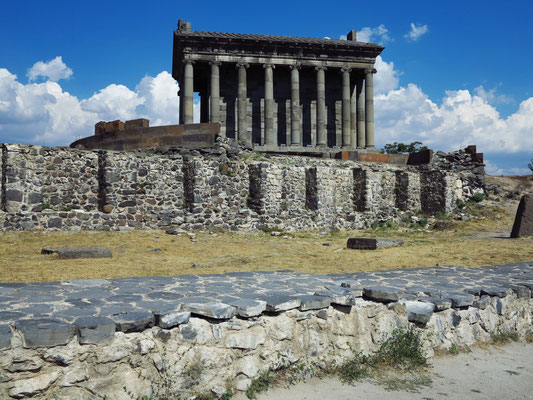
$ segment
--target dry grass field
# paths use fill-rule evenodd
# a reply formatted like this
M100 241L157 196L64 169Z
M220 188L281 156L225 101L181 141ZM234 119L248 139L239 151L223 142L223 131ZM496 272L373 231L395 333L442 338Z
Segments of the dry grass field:
M515 200L498 209L489 204L500 204L486 201L482 206L472 205L470 211L475 217L468 221L447 221L451 225L445 230L382 228L346 232L342 231L299 233L284 233L278 236L267 233L198 232L194 240L187 236L170 236L161 231L109 232L9 232L0 234L0 282L25 282L141 276L165 276L187 274L223 273L235 271L290 269L310 273L338 273L401 268L424 267L438 265L459 265L476 267L485 265L533 260L533 238L508 239L517 205ZM40 255L42 247L85 246L106 246L113 252L113 259L59 260L56 255ZM406 242L403 247L363 251L346 249L346 238L355 236L370 237L400 237Z

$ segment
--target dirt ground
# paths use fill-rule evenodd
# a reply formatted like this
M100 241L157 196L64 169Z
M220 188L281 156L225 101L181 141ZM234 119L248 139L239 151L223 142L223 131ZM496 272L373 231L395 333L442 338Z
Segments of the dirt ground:
M468 353L461 353L456 356L437 357L433 361L428 373L420 376L399 375L396 380L380 381L366 380L349 385L341 383L336 378L314 379L288 387L275 387L258 395L258 400L346 400L369 399L392 400L418 400L507 399L533 399L533 344L512 343L502 347L491 347L486 349L474 348ZM241 400L247 397L239 395L234 400Z
M344 273L386 269L424 267L438 265L460 265L476 267L485 265L533 260L533 238L508 239L520 196L512 191L533 192L533 175L522 177L487 177L487 184L499 186L499 195L491 194L490 198L482 203L469 205L463 212L468 215L468 221L459 221L460 215L440 216L443 221L429 220L444 223L445 227L439 229L412 224L355 231L340 231L273 234L269 232L247 233L219 232L198 232L192 236L172 236L160 231L106 232L8 232L0 234L0 282L22 282L143 276L165 276L185 274L223 273L237 271L290 269L310 273ZM90 246L107 246L113 253L113 259L60 260L55 256L40 254L42 247ZM354 236L369 237L399 237L405 241L405 246L373 251L356 251L345 248L347 239Z

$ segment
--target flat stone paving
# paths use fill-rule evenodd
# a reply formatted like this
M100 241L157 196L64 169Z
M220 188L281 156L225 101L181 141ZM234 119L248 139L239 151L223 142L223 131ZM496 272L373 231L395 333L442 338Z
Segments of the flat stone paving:
M113 321L118 332L141 331L155 325L167 329L187 322L191 315L212 319L227 319L237 315L244 318L254 317L263 313L275 313L297 308L303 311L325 308L332 304L355 305L358 297L381 302L408 301L421 301L434 304L435 312L451 307L458 308L472 306L483 308L489 296L505 297L511 289L521 297L530 297L533 290L533 261L518 263L474 268L448 266L343 274L314 275L286 270L275 271L235 272L223 274L189 275L166 277L141 277L33 283L0 283L0 348L9 347L11 332L9 326L14 327L23 334L27 347L45 347L67 342L75 334L89 342L105 341L110 330L108 325Z

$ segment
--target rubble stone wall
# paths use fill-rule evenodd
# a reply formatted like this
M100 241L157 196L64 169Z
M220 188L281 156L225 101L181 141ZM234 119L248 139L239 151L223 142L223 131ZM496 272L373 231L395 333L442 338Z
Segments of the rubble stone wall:
M22 145L3 145L1 157L0 225L4 230L51 229L85 229L120 230L177 226L187 229L219 228L237 230L276 229L291 231L317 229L355 229L377 222L399 219L405 213L414 213L420 209L431 212L451 212L455 207L455 201L469 193L458 171L440 171L429 166L411 167L307 157L262 155L233 147L220 140L215 146L201 152L194 150L163 150L122 152L112 151L95 151Z
M367 354L377 350L381 341L388 337L395 328L411 326L404 308L398 303L384 304L357 298L354 306L331 306L318 310L301 311L297 309L253 318L233 318L213 324L207 319L193 316L185 322L170 329L165 329L155 326L140 332L116 332L100 344L85 343L74 333L61 338L53 337L51 341L65 341L62 345L53 344L36 348L28 342L29 333L13 332L7 347L0 351L0 397L7 399L36 397L46 399L68 398L95 399L169 398L178 394L187 396L209 392L221 396L229 386L233 392L244 391L261 372L297 365L304 374L319 370L334 362L338 365L360 351ZM461 347L489 341L492 335L502 332L513 332L523 339L531 328L533 312L533 300L509 293L506 297L487 297L482 308L475 307L451 308L433 314L427 324L426 354L431 357L435 349L448 349L453 345Z

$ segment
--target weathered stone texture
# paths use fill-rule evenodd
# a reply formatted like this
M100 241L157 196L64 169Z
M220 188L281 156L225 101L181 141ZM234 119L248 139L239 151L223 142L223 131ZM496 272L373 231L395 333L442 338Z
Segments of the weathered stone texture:
M462 196L462 181L457 173L398 166L306 157L270 156L256 160L256 154L244 151L225 139L212 148L200 151L157 149L150 151L123 152L103 151L98 152L36 146L4 145L2 153L2 199L5 212L0 212L0 223L4 229L124 230L143 228L166 228L201 229L214 227L234 230L277 229L290 231L316 229L355 229L377 222L396 220L406 213L412 213L421 208L431 212L452 211L455 207L455 201Z
M517 238L521 236L533 236L533 195L527 194L522 196L516 213L515 218L510 237L513 238Z

